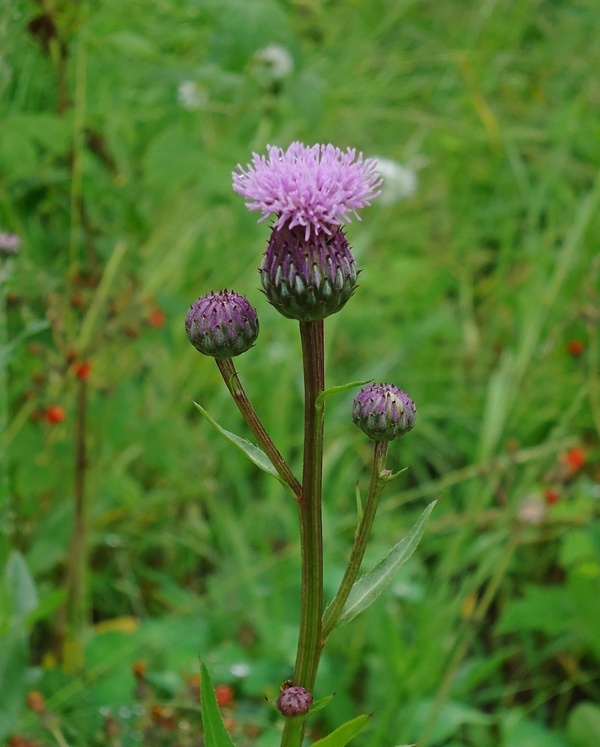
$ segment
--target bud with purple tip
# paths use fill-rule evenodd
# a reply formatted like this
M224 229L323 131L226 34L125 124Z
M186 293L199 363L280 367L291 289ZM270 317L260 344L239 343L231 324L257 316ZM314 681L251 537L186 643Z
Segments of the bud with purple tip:
M356 395L353 405L352 418L354 423L362 429L365 434L375 441L390 441L406 433L414 427L416 415L416 408L413 402L407 394L392 384L373 384L365 387Z
M313 701L312 695L305 688L291 684L285 683L281 691L277 701L277 706L282 715L289 717L304 715L308 712Z
M210 293L198 299L191 307L186 317L185 326L188 339L199 352L218 359L232 358L246 351L252 347L258 335L259 325L256 312L246 298L233 292L225 290Z

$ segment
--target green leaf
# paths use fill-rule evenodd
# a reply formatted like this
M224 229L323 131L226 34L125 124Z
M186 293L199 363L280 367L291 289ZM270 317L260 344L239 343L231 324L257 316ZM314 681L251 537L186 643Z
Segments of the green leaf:
M204 743L206 747L234 747L234 744L224 725L220 710L217 702L212 681L208 670L202 661L200 667L201 683L200 687L201 707L201 711L204 733Z
M565 736L549 729L544 723L527 716L519 710L511 710L502 716L500 725L501 731L501 739L500 743L502 747L545 747L570 747L570 743ZM598 743L597 742L586 743L590 746Z
M27 688L27 673L28 649L26 637L20 629L13 629L9 635L0 636L0 704L0 743L15 729L23 704Z
M317 406L321 405L327 397L344 392L350 389L365 385L373 381L373 378L368 380L351 382L346 384L327 388L317 397L315 404Z
M38 596L36 587L25 560L19 552L14 551L9 555L4 572L4 580L8 593L10 607L13 620L22 621L24 617L33 611L38 605Z
M421 538L427 521L437 501L437 500L428 505L408 535L393 547L390 551L373 569L356 581L346 602L336 626L350 621L367 608L376 600L402 565L411 557Z
M582 702L577 705L570 714L567 727L567 733L573 747L589 747L589 745L600 744L600 706L590 702Z
M380 480L387 484L395 480L400 476L409 470L409 467L406 467L396 472L380 476Z
M282 481L276 470L267 456L262 450L245 439L234 434L221 427L208 413L202 406L195 402L193 402L196 408L200 411L213 427L231 443L248 457L258 468Z
M347 722L336 729L331 733L325 737L313 743L313 747L344 747L356 736L360 733L372 717L370 714L363 714Z
M332 701L336 694L331 694L318 700L313 702L310 709L310 715L313 715L323 709Z

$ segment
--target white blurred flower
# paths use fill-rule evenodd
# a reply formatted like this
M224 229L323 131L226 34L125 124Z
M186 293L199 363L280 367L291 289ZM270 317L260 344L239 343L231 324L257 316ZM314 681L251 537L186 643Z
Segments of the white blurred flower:
M231 665L230 670L231 674L238 678L242 678L246 677L250 674L251 668L247 663L243 662L239 662Z
M547 507L541 498L536 495L532 495L523 499L520 503L517 510L518 517L524 524L539 525L545 519L547 512Z
M273 80L280 80L287 77L293 71L294 65L293 59L288 49L279 44L273 43L255 53L255 59L264 65L263 72Z
M206 91L194 81L190 80L186 80L179 84L177 94L178 101L183 108L187 110L192 111L200 109L206 105L208 101L208 96Z
M416 193L418 186L418 177L415 169L409 167L387 158L374 156L378 163L376 171L383 177L380 200L384 205L390 205L412 196Z

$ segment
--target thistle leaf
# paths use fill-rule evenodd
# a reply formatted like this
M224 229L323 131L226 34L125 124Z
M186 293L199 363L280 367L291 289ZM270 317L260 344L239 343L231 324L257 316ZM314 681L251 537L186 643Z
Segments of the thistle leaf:
M322 405L325 399L330 396L344 392L350 389L365 385L373 381L372 378L368 380L351 382L346 384L330 387L321 392L316 401L316 406Z
M437 501L437 499L427 506L408 535L395 545L384 558L354 584L343 609L337 622L336 627L353 619L372 604L392 580L397 571L411 557L421 538L428 519Z
M223 436L238 449L246 455L258 468L282 481L275 468L267 456L261 449L245 439L230 432L219 425L208 413L202 406L193 401L194 406L199 410L213 427Z
M353 738L359 734L373 716L370 714L363 714L345 723L323 738L313 743L313 747L345 747Z

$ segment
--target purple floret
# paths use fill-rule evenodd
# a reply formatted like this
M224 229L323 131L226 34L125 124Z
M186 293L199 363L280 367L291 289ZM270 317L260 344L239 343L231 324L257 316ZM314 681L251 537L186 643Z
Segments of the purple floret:
M276 146L267 146L268 158L254 153L252 161L244 170L240 164L233 173L233 189L247 200L246 205L250 210L256 210L262 213L260 220L264 220L274 212L278 216L273 228L304 226L306 240L310 239L311 231L332 234L332 229L359 217L356 211L360 208L369 205L371 200L380 194L381 177L376 170L377 161L373 159L364 159L362 153L356 154L356 150L349 148L344 152L330 144L306 146L299 142L293 142L286 151Z

